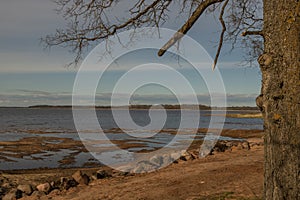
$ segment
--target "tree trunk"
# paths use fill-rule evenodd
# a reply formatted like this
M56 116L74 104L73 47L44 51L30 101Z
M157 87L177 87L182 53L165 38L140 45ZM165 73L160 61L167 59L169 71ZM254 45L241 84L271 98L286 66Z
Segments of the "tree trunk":
M265 199L272 200L282 200L286 199L293 200L300 199L300 97L300 19L299 21L300 4L300 0L264 0L264 22L265 52L258 60L260 64L262 73L262 87L261 94L257 99L258 106L262 109L264 118L265 140L265 181L264 185L265 195Z

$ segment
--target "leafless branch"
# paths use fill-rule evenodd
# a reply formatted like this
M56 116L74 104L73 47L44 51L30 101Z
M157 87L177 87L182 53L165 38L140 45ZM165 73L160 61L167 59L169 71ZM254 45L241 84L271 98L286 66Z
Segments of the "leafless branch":
M242 32L241 36L246 37L244 36L253 35L258 35L264 37L263 31L251 31L245 30L247 31Z
M173 45L183 37L203 14L218 14L222 27L222 31L218 43L218 47L214 63L216 67L222 46L225 41L231 41L233 50L237 45L249 50L247 60L256 60L257 54L260 54L262 50L262 44L261 31L263 23L262 16L262 0L177 0L133 0L129 1L113 0L53 0L57 5L57 12L63 16L68 23L63 29L58 29L55 34L49 35L42 39L42 42L48 47L56 46L69 47L76 55L75 59L73 63L76 64L81 60L85 50L97 41L108 40L110 36L114 36L123 30L134 29L146 26L153 26L159 28L167 21L170 14L169 8L178 9L180 17L186 17L187 21L160 50L158 53L160 57ZM245 36L247 35L252 37L241 37L241 35Z
M262 0L231 0L229 4L229 8L226 13L225 21L227 29L226 34L224 40L230 42L232 46L231 50L233 50L237 47L242 47L242 49L246 54L245 60L245 64L251 66L253 62L256 62L257 57L261 54L263 47L262 36L257 37L257 35L252 35L252 37L241 37L242 33L246 30L250 31L260 31L263 27L262 11L263 7Z
M112 7L117 5L121 1L115 0L109 0L105 1L101 0L75 0L77 1L69 0L57 0L55 1L58 6L57 12L63 13L64 18L70 21L66 29L62 30L62 29L57 30L54 35L49 35L42 39L42 41L47 47L56 46L68 46L72 47L72 52L76 52L76 57L74 63L77 64L81 59L82 53L84 48L89 46L91 42L107 39L110 36L116 35L120 31L131 28L135 29L144 25L152 26L153 25L158 27L165 19L168 8L172 1L173 0L156 0L151 2L144 0L139 0L129 9L130 17L124 20L119 19L113 16L110 16Z
M223 18L225 9L228 4L229 0L226 0L222 7L219 18L219 20L222 26L222 30L219 41L219 44L216 55L215 56L214 62L212 68L214 70L217 64L220 53L223 45L224 35L226 31L226 26Z
M201 2L190 18L187 21L173 36L159 51L158 54L159 56L163 56L165 52L179 40L187 33L198 19L202 14L210 5L222 2L223 0L207 0L202 2Z

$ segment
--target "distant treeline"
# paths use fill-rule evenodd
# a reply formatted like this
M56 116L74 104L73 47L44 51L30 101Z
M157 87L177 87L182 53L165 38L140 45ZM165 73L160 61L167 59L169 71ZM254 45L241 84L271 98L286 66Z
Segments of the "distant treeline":
M99 109L110 109L115 108L124 109L129 107L129 109L151 109L149 108L155 109L159 109L163 107L165 109L197 109L197 107L201 110L209 110L213 109L224 110L251 110L255 111L259 109L257 107L245 106L240 106L222 107L212 107L204 105L172 105L166 104L164 105L139 105L121 106L117 106L113 107L109 106L97 106L94 108ZM36 105L32 106L27 107L29 108L72 108L72 106L70 105ZM76 106L74 107L80 108L93 107L91 106Z

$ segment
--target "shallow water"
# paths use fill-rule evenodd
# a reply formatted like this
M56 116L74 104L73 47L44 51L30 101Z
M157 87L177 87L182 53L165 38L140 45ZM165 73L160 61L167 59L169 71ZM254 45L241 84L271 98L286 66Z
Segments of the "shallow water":
M83 139L87 141L94 141L96 138L105 141L94 146L108 149L114 145L108 141L120 141L129 146L125 148L130 152L137 152L146 150L151 151L165 146L174 138L174 134L169 133L167 130L175 130L179 127L181 116L180 110L168 110L166 122L163 127L165 131L163 133L155 134L159 130L123 130L131 134L146 134L154 135L150 137L137 138L125 133L120 132L110 110L96 110L99 122L106 136L99 137L99 130L80 130L84 132L84 138L80 138L75 128L71 109L43 108L44 109L22 108L0 108L0 142L17 142L25 138L45 138L42 145L61 145L63 137L69 139L76 141ZM58 151L52 151L48 148L47 150L19 158L14 155L18 154L3 144L0 148L0 170L25 169L39 168L76 167L82 167L85 163L96 164L99 162L94 160L92 155L87 152L75 152L80 150L61 149ZM254 118L226 118L224 125L224 129L243 129L247 130L264 128L262 119ZM203 140L204 135L199 134L194 138L191 128L187 122L184 127L181 127L184 134L177 135L176 143L174 143L174 148L182 142L193 140ZM141 126L146 126L150 121L148 110L133 110L129 112L135 123ZM208 128L211 119L209 115L211 111L200 111L199 128ZM186 122L198 120L193 118L195 111L189 110L185 116ZM211 128L219 128L223 117L215 117ZM58 162L74 153L74 162L65 164ZM126 114L124 110L118 110L117 114L121 116ZM107 151L101 152L108 157L114 153ZM155 110L154 115L159 116L163 111L159 110ZM220 137L219 140L233 140L233 138ZM225 114L224 111L218 111L217 114ZM238 111L231 111L228 113L238 113Z

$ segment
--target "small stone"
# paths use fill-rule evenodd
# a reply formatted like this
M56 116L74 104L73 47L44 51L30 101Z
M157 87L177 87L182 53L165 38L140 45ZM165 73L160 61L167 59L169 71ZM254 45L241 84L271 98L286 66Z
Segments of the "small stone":
M46 193L41 191L34 191L31 195L32 197L36 197L39 198L46 195Z
M50 183L52 190L57 189L59 189L61 187L61 183L60 180L55 180L57 181L53 181Z
M32 186L28 184L24 184L26 185L20 185L16 188L19 190L28 195L30 195L31 194L33 190L32 191Z
M49 194L51 196L52 195L56 196L61 194L61 191L57 189L52 190Z
M53 188L55 188L57 184L53 181L50 183L50 186Z
M249 150L250 148L250 146L248 142L243 142L242 144L242 148L245 149Z
M93 180L98 180L97 175L92 175L90 178Z
M174 161L169 154L164 154L162 157L162 166L166 166L174 162Z
M128 172L132 171L133 167L134 166L128 165L123 165L125 166L120 166L116 168L117 171Z
M194 159L192 155L188 152L185 152L185 153L181 155L180 160L184 161L193 160Z
M6 190L4 188L0 187L0 195L2 195L6 193Z
M242 148L241 144L240 144L236 146L232 146L231 148L231 152L232 151L242 150Z
M2 199L3 200L15 200L16 198L15 194L11 193L9 193L5 195Z
M82 172L80 171L75 172L72 176L72 177L75 181L81 185L88 185L90 180L88 176L86 174L82 174Z
M1 199L4 200L13 200L22 198L22 193L23 195L22 191L21 191L17 189L14 189L12 190Z
M160 156L156 155L152 157L151 157L149 161L151 161L149 162L159 167L160 166L164 163L162 162L163 160L164 159Z
M182 150L181 152L181 156L185 156L189 155L189 152L185 150Z
M96 173L97 179L102 179L111 177L111 174L109 173L105 170L98 170Z
M242 143L238 143L237 147L239 150L243 149L243 147Z
M4 185L2 184L7 183L9 182L8 178L5 177L0 175L0 185Z
M214 154L216 152L224 152L228 149L233 146L233 143L231 142L226 142L220 141L216 143L213 149Z
M226 142L225 145L227 147L232 147L233 146L233 142ZM221 143L220 144L221 146Z
M118 172L117 171L116 176L128 176L130 173L127 171L123 172Z
M171 153L170 156L173 161L174 159L174 161L179 159L181 155L179 152L173 152L175 153Z
M72 178L71 179L66 177L61 177L60 182L60 188L63 190L68 190L70 188L75 187L79 184Z
M132 171L132 173L144 173L153 171L157 169L157 166L156 166L151 163L147 161L143 161L139 163L138 163L137 167L135 167Z
M12 188L12 185L10 183L6 182L7 183L3 183L2 186L2 187L7 188Z
M209 155L212 155L213 151L212 149L201 149L199 153L199 158L203 158Z
M185 161L187 161L186 156L182 156L181 155L180 160Z
M195 159L199 158L199 153L197 152L191 152L190 155Z
M185 158L186 161L193 160L195 159L189 154L190 155L186 155Z
M250 147L258 146L258 144L256 143L250 143Z
M138 166L134 168L131 172L132 173L144 173L145 172L142 166L138 165Z
M51 185L48 183L43 183L45 184L41 184L36 187L38 191L43 192L47 194L49 193L51 189Z

